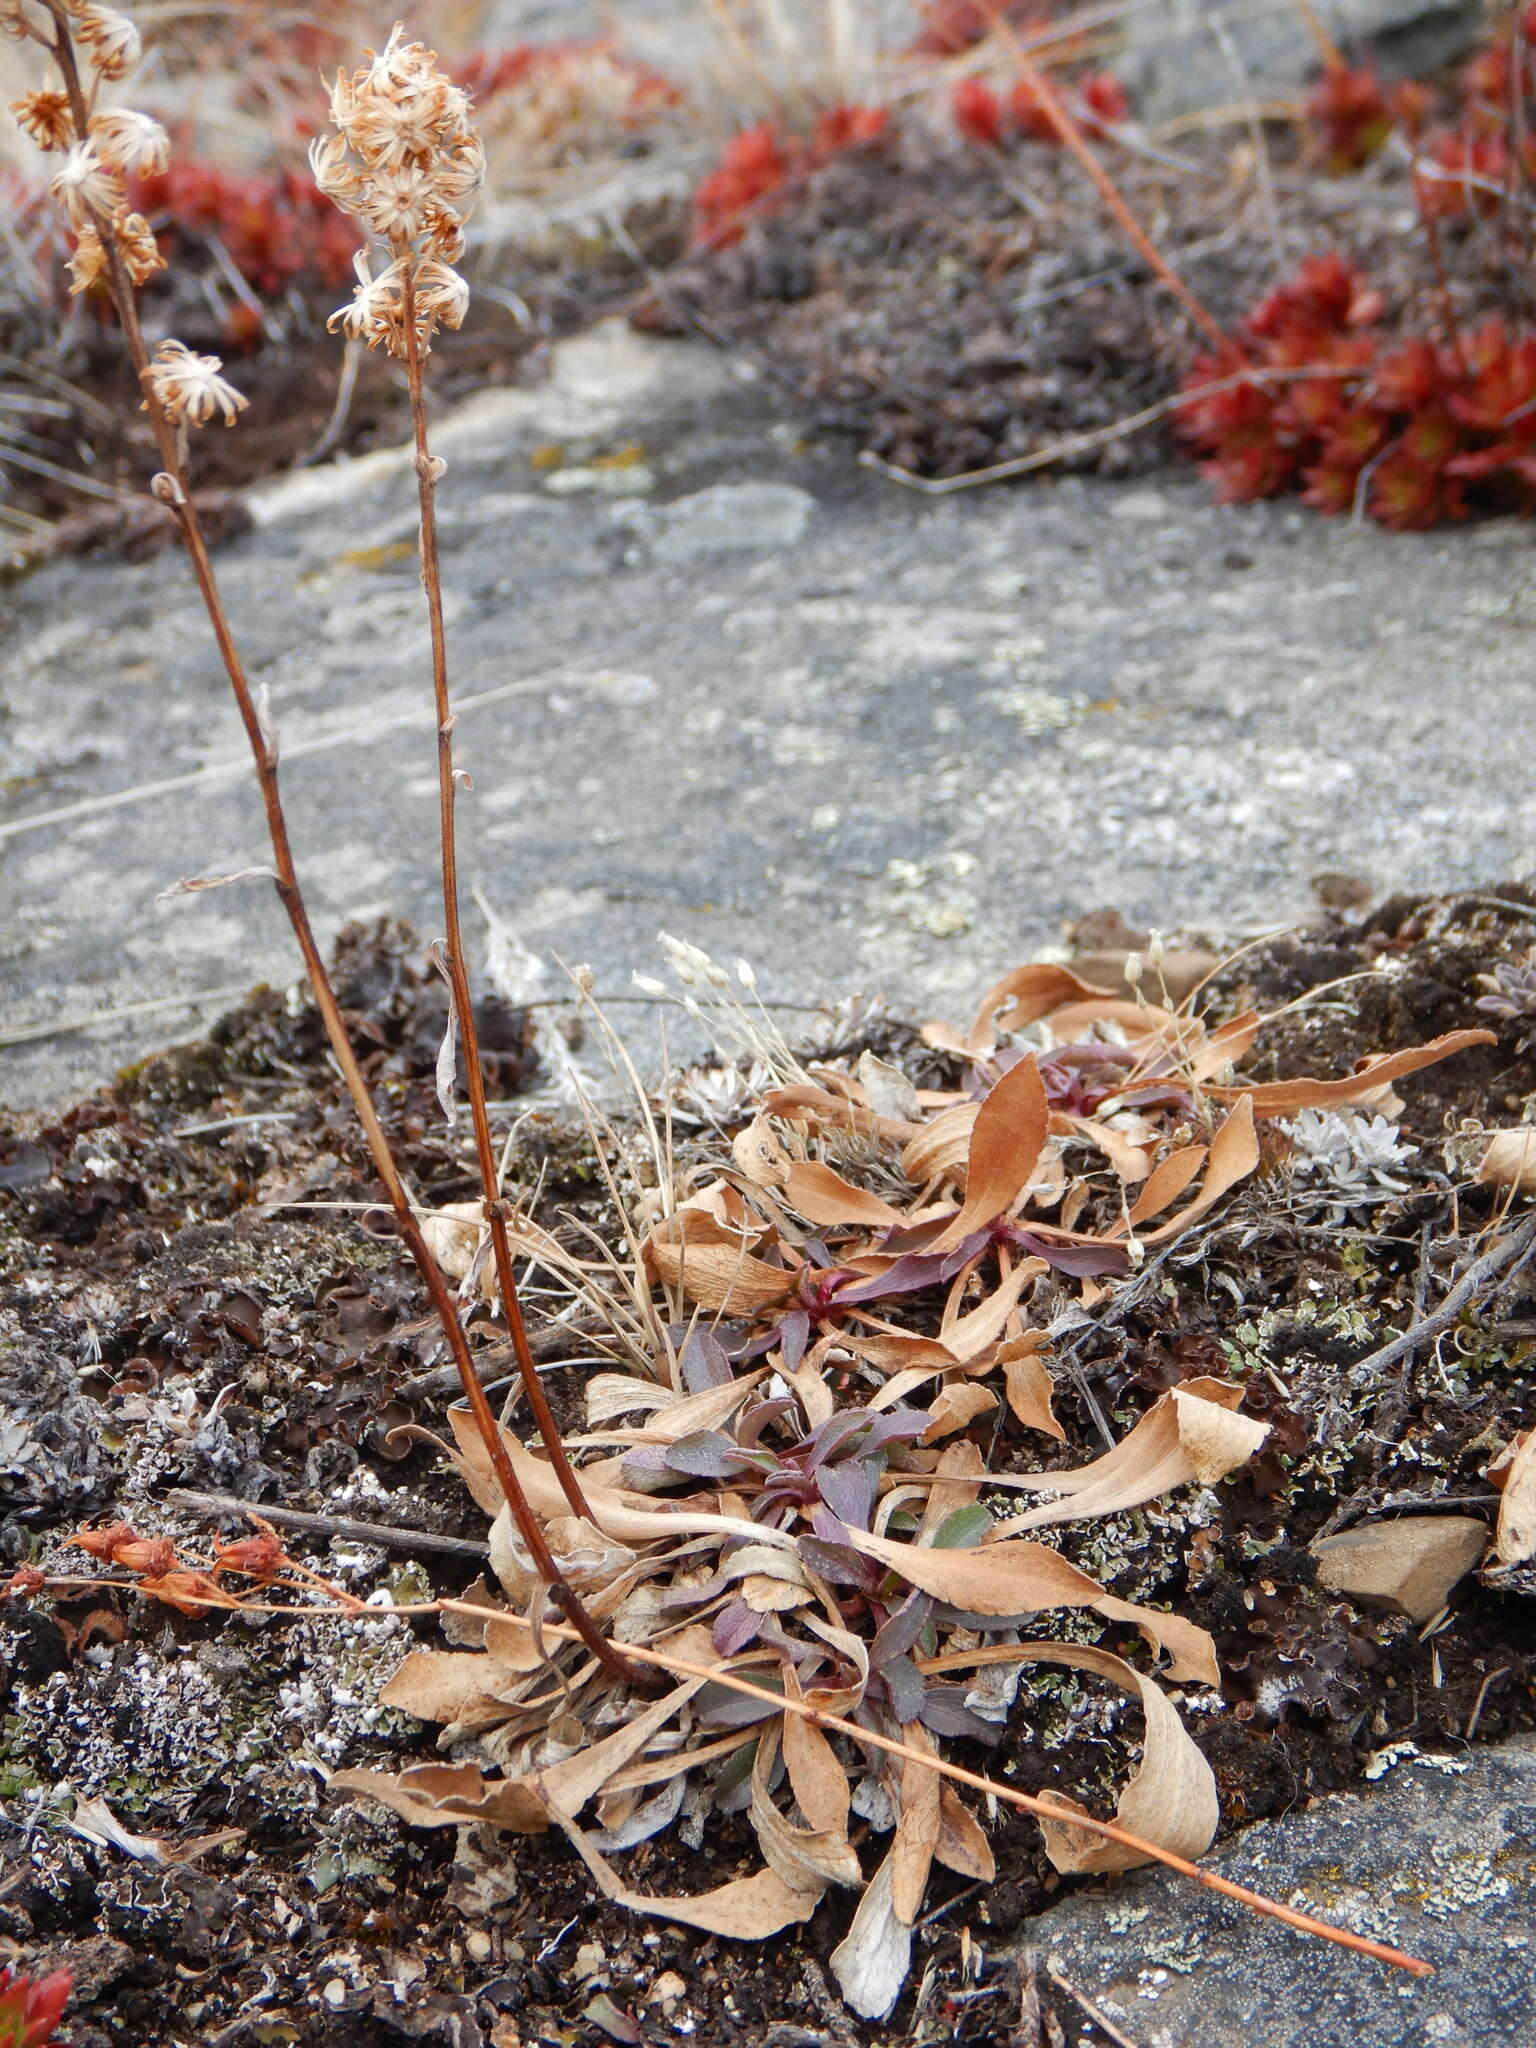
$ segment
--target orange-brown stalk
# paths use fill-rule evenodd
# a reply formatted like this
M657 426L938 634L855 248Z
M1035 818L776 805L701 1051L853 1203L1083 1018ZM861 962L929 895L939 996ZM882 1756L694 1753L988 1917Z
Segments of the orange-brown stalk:
M455 1014L460 1034L478 1170L500 1296L521 1380L536 1426L573 1514L590 1520L590 1509L566 1451L531 1354L519 1298L486 1107L484 1079L465 955L459 897L456 830L457 781L453 755L454 720L449 686L435 499L437 470L429 449L421 338L416 317L413 280L407 270L403 322L418 485L421 575L429 614L433 684L437 722L441 872L452 1030Z
M1192 320L1217 349L1228 351L1233 343L1159 251L1088 144L1076 122L1068 114L1057 93L1004 18L996 16L996 29L1007 45L1023 80L1028 84L1059 139L1080 164L1128 238Z
M275 886L298 945L326 1036L361 1123L368 1148L401 1235L419 1271L455 1363L478 1430L532 1559L579 1637L617 1679L632 1683L640 1674L600 1633L560 1572L509 1459L478 1375L453 1295L426 1242L347 1033L341 1010L316 940L296 872L280 790L277 747L256 704L228 619L189 487L180 439L157 396L131 278L111 219L101 215L98 225L107 267L107 279L130 356L139 377L162 465L154 493L174 514L209 617L256 768L273 856ZM56 32L50 49L64 82L77 135L87 136L89 113L64 0L44 0Z

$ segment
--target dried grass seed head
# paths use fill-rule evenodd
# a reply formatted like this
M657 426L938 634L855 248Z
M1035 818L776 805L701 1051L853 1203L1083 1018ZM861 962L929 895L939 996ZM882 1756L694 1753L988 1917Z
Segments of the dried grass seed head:
M221 358L196 354L177 340L161 341L145 377L156 400L172 424L204 425L217 414L230 426L249 401L221 376Z

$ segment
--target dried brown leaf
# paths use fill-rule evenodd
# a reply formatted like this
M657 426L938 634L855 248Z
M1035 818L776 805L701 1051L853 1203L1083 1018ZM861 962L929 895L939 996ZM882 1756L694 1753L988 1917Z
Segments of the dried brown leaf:
M1475 1179L1482 1184L1511 1188L1525 1194L1536 1190L1536 1126L1525 1125L1492 1132L1476 1170Z
M952 1782L944 1782L940 1796L940 1826L934 1849L935 1859L960 1876L983 1883L992 1883L996 1874L995 1860L985 1834L976 1818L964 1804Z
M769 1868L701 1894L666 1897L638 1893L625 1885L611 1865L572 1821L563 1819L559 1822L606 1897L630 1911L691 1926L725 1938L750 1941L762 1940L810 1917L823 1895L824 1888L796 1892Z
M1008 1536L1062 1522L1123 1512L1193 1480L1210 1483L1248 1460L1268 1436L1268 1426L1233 1412L1243 1399L1243 1388L1199 1377L1161 1395L1125 1438L1104 1456L1077 1470L1024 1475L1001 1475L992 1483L1012 1490L1054 1492L1063 1496L997 1525L999 1535Z
M790 1165L784 1181L784 1195L798 1214L817 1226L860 1225L881 1229L900 1227L906 1220L903 1213L870 1192L857 1187L824 1163L804 1160Z
M828 1738L815 1723L796 1713L785 1713L782 1726L782 1753L791 1789L802 1813L813 1828L847 1834L851 1797L847 1776ZM786 1693L795 1698L801 1697L799 1683L791 1668L786 1667Z
M1008 1404L1013 1414L1023 1425L1048 1435L1059 1441L1065 1441L1065 1431L1053 1414L1054 1380L1039 1355L1044 1333L1028 1333L1025 1339L1002 1347L998 1360L1003 1370Z
M1133 1229L1147 1218L1157 1214L1186 1190L1198 1174L1206 1156L1207 1148L1201 1144L1194 1144L1175 1151L1163 1159L1147 1178L1129 1215Z
M996 1396L989 1390L973 1382L963 1381L944 1388L930 1406L928 1412L930 1419L921 1439L924 1444L935 1443L965 1428L980 1415L995 1409L998 1405Z
M1500 1565L1520 1565L1536 1555L1536 1430L1527 1430L1516 1436L1486 1474L1502 1490L1493 1547Z
M751 1315L787 1297L794 1275L785 1269L772 1266L737 1245L718 1244L670 1243L653 1238L647 1241L646 1259L662 1283L680 1288L685 1297L712 1314Z
M481 1651L420 1651L409 1654L379 1695L384 1704L424 1721L462 1724L469 1730L507 1719L509 1708L496 1694L520 1675L517 1668Z
M960 1244L966 1236L1008 1212L1028 1184L1046 1140L1050 1109L1035 1054L1029 1054L1009 1069L982 1100L969 1137L964 1203L949 1225L933 1240L930 1250L940 1253Z
M1194 1861L1211 1845L1219 1820L1219 1804L1213 1772L1160 1688L1119 1657L1092 1647L1030 1642L1018 1647L1020 1657L1088 1670L1106 1678L1140 1701L1146 1721L1141 1764L1118 1800L1113 1818L1119 1826L1162 1848ZM1054 1866L1064 1873L1099 1873L1129 1869L1150 1860L1133 1849L1082 1830L1041 1819L1046 1851ZM1087 1811L1063 1795L1047 1792L1040 1795L1067 1813Z
M542 1833L550 1826L552 1817L532 1785L517 1779L487 1781L473 1764L432 1764L412 1767L397 1773L359 1769L336 1771L328 1781L330 1789L360 1794L387 1806L412 1826L431 1828L477 1824L518 1833Z
M631 1714L609 1735L584 1747L562 1761L532 1775L531 1783L549 1813L573 1818L589 1800L597 1796L619 1770L632 1762L666 1724L677 1716L705 1681L690 1677L658 1700ZM713 1648L706 1630L688 1630L688 1644L678 1643L678 1654L696 1658Z
M865 1890L844 1939L833 1952L829 1962L845 2001L864 2018L884 2019L899 1998L910 1967L911 1930L893 1910L893 1848Z
M1070 1001L1108 997L1111 992L1083 979L1060 965L1034 963L1012 970L985 994L963 1048L975 1054L991 1051L999 1031L1016 1032ZM922 1035L932 1043L945 1042L928 1036L935 1028L947 1032L948 1027L926 1026Z
M1260 1154L1255 1128L1253 1104L1247 1095L1241 1096L1212 1140L1199 1196L1154 1230L1137 1233L1143 1245L1155 1244L1179 1235L1258 1166Z
M820 1890L830 1883L858 1889L863 1883L863 1873L847 1835L846 1818L827 1826L797 1827L789 1821L773 1802L768 1781L777 1747L768 1732L759 1741L752 1776L752 1793L749 1815L766 1862L793 1891Z
M1374 1090L1476 1045L1496 1044L1496 1034L1485 1030L1451 1030L1422 1046L1387 1055L1374 1055L1362 1060L1351 1075L1331 1081L1303 1079L1238 1087L1208 1087L1206 1092L1216 1100L1236 1101L1245 1095L1250 1098L1254 1114L1265 1117L1286 1115L1311 1107L1333 1107L1366 1101Z
M971 1549L943 1549L900 1542L851 1529L847 1539L854 1547L887 1566L911 1584L967 1612L990 1617L1021 1617L1059 1607L1089 1608L1110 1619L1134 1624L1154 1647L1169 1651L1171 1676L1215 1685L1220 1677L1210 1634L1186 1619L1119 1600L1053 1550L1029 1540L992 1541Z
M898 1919L910 1927L921 1908L941 1827L941 1779L937 1772L909 1758L902 1763L899 1785L898 1813L891 1855L892 1909ZM928 1755L937 1755L933 1739L919 1721L905 1723L901 1731L904 1742Z

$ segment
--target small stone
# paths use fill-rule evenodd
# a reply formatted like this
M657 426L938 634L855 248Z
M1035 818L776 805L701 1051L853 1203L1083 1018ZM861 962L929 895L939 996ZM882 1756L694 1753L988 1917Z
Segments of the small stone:
M647 1992L645 1998L645 2004L669 2003L680 1998L686 1993L686 1981L675 1971L666 1971L657 1977Z
M573 1974L578 1982L584 1982L603 1973L607 1964L606 1952L600 1943L588 1940L577 1949L573 1964Z
M489 1935L482 1930L472 1930L466 1937L465 1942L466 1951L472 1960L479 1962L483 1962L489 1959L492 1953L492 1943Z
M1330 1590L1386 1607L1421 1624L1440 1612L1457 1583L1476 1565L1487 1543L1488 1529L1481 1520L1458 1516L1412 1516L1366 1524L1316 1541L1310 1546L1320 1583Z
M348 1995L348 1988L344 1980L338 1977L327 1981L322 1990L322 1998L330 2008L340 2010Z

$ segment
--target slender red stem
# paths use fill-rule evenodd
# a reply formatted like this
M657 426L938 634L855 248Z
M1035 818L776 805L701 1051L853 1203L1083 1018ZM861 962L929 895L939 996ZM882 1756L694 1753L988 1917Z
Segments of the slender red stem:
M253 756L272 850L276 890L294 933L327 1038L360 1121L369 1151L401 1235L418 1269L445 1336L477 1428L535 1568L550 1585L552 1597L583 1642L616 1678L635 1683L642 1675L601 1635L559 1570L513 1466L478 1375L453 1295L427 1244L359 1064L310 921L295 868L279 784L277 750L258 711L229 622L188 485L178 434L156 397L132 283L110 218L98 222L111 290L131 359L139 378L166 481L156 493L177 519ZM78 137L86 136L89 112L62 0L45 0L57 29L53 52L66 88Z
M428 606L437 731L442 889L450 996L462 1041L465 1075L485 1217L490 1235L497 1282L522 1384L538 1431L574 1515L590 1520L590 1509L569 1458L530 1351L514 1271L486 1105L483 1071L463 940L459 895L456 830L457 783L453 751L454 722L448 676L435 496L435 468L429 447L421 340L416 326L413 272L407 268L404 298L406 360L414 437L420 520L421 576Z

